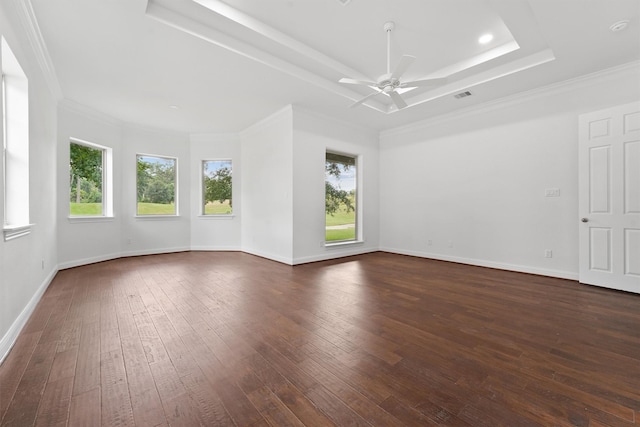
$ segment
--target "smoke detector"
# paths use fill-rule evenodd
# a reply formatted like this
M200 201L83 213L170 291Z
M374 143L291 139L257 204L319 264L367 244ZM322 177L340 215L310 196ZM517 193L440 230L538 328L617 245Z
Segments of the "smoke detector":
M351 0L336 0L343 6L345 6L350 3Z

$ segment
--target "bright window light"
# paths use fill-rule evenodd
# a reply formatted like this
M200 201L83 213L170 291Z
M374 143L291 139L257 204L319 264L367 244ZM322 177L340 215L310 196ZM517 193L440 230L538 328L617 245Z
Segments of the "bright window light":
M7 230L12 228L29 226L29 121L28 80L19 63L3 37L1 45L2 97L1 107L2 111L4 178L4 218L5 240L9 239ZM21 236L29 232L21 232Z

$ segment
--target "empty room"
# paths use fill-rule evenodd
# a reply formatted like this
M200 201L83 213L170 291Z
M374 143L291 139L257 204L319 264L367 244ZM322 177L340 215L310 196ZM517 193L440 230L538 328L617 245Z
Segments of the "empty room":
M640 425L640 1L627 0L0 0L0 49L3 158L0 164L0 426L549 426L612 427Z

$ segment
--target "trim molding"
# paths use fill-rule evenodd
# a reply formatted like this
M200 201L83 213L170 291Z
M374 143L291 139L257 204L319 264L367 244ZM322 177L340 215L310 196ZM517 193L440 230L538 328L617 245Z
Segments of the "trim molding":
M240 251L242 252L263 258L282 263L293 267L293 259L276 255L270 253L257 250L249 249L244 249Z
M162 254L167 253L186 252L192 249L188 247L176 247L174 248L168 248L148 250L131 251L115 253L93 257L59 263L58 270L62 270L85 265L129 257L149 255Z
M367 248L357 247L344 250L330 250L323 254L293 258L289 258L262 251L243 248L239 246L211 246L199 245L188 247L180 247L123 252L60 263L56 271L101 262L122 258L149 255L195 251L224 252L241 252L293 266L308 263L376 252L385 252L451 262L462 264L551 277L578 281L578 272L548 269L529 266L497 262L479 259L459 257L425 252L386 247Z
M326 253L318 255L303 257L294 258L292 266L315 262L347 257L364 254L368 253L379 252L379 249L375 248L358 248L356 249L346 250L342 250L339 252L335 252L331 249Z
M208 143L225 142L229 142L238 143L240 140L240 136L238 132L233 133L190 133L189 135L190 143Z
M269 125L276 120L281 119L285 119L290 118L293 122L293 105L289 104L281 108L264 118L256 122L238 133L239 139L247 138L260 132L264 127Z
M117 119L102 112L67 98L61 99L58 104L58 108L64 111L84 116L86 118L95 120L112 126L122 128L125 123Z
M450 122L474 114L479 114L506 108L551 95L559 94L591 85L597 80L617 77L620 73L633 73L640 76L640 61L634 61L629 63L555 83L545 86L514 94L484 103L461 109L395 128L380 131L380 140L423 130L438 124Z
M197 251L218 252L242 252L241 248L237 246L208 246L205 245L201 246L192 246L189 251Z
M63 93L44 39L41 32L30 0L23 0L21 1L15 1L17 11L38 64L43 74L49 89L56 100L61 100L63 97Z
M0 365L3 361L13 347L20 333L35 309L38 303L42 297L58 271L57 267L49 274L38 288L30 300L15 320L6 333L0 340Z
M412 256L429 259L452 262L460 264L491 268L510 271L551 277L578 281L578 273L566 271L546 269L534 267L489 261L485 260L459 257L443 255L417 251L381 247L378 251L396 254Z
M26 236L30 234L34 224L24 224L26 225L14 226L5 226L3 229L4 241L9 241L21 237Z

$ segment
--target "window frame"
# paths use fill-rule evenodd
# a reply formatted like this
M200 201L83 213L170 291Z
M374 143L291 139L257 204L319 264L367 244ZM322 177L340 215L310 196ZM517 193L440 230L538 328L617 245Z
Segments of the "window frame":
M30 221L29 155L30 147L29 81L24 71L5 38L1 36L0 45L1 85L2 99L0 107L2 116L2 131L3 149L2 158L3 216L2 227L4 240L7 241L30 234L33 225Z
M145 153L136 153L135 160L135 214L135 218L144 219L176 218L180 216L179 211L179 203L178 158L166 155L161 155ZM148 157L174 161L174 192L173 196L174 202L174 214L140 214L138 211L138 204L140 203L138 200L138 162L140 157Z
M69 206L68 218L73 220L109 218L113 218L113 194L112 161L113 157L112 148L80 139L72 137L69 140L69 144L75 144L102 151L102 213L99 215L72 215ZM71 193L71 184L69 190L69 196Z
M207 214L205 211L206 204L205 193L205 183L204 164L208 162L229 162L230 164L232 182L231 197L232 201L234 196L233 193L233 159L229 158L218 158L214 159L205 159L201 160L200 165L200 216L210 218L225 218L234 216L234 210L231 203L231 213L213 213Z
M325 212L324 240L324 246L328 248L361 243L364 241L362 237L362 203L361 199L362 173L361 169L362 155L348 153L340 150L335 150L327 148L324 155L325 165L325 183L326 181L326 166L328 155L332 154L337 156L346 157L354 160L355 173L354 174L355 183L354 194L355 198L354 215L354 236L352 239L337 240L326 240L326 209ZM326 189L324 194L325 202L326 200Z

